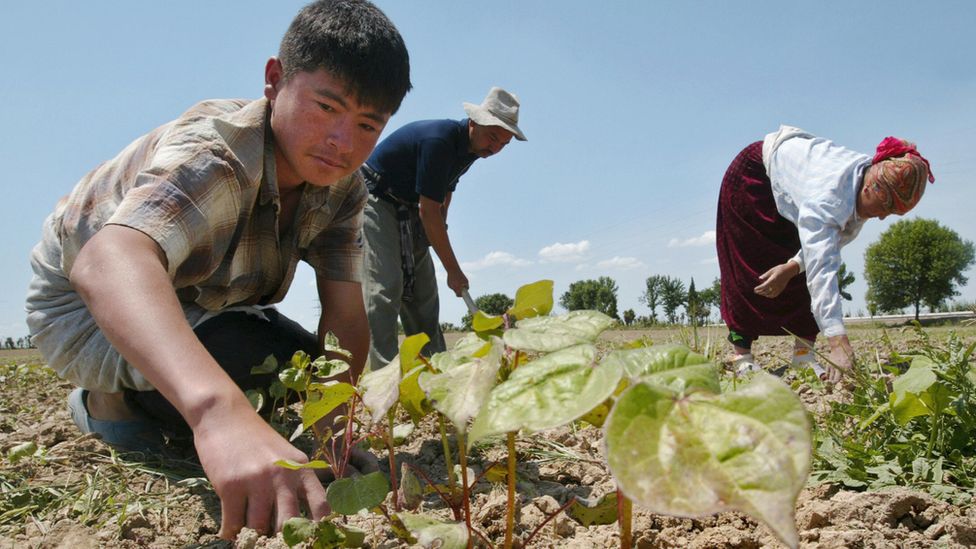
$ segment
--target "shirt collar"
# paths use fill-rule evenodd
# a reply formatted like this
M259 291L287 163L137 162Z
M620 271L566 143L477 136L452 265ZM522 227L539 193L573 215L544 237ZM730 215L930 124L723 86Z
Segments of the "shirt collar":
M469 151L470 138L468 128L469 118L465 118L458 121L459 138L457 140L457 147L456 152L459 157L465 157L472 154Z

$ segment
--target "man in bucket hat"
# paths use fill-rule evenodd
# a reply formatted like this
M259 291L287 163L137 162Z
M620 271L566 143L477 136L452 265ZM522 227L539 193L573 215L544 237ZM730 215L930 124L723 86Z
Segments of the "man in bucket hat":
M519 102L516 95L494 86L480 105L463 103L468 119L423 120L404 125L380 143L361 169L370 192L364 215L364 249L363 292L371 335L370 366L374 370L387 364L398 354L397 317L401 319L405 334L427 333L431 341L426 350L431 353L443 351L445 346L439 323L439 301L430 248L434 250L447 272L448 285L459 297L469 284L460 266L447 233L447 215L452 196L460 178L475 160L497 154L514 138L523 141L527 140L518 126Z

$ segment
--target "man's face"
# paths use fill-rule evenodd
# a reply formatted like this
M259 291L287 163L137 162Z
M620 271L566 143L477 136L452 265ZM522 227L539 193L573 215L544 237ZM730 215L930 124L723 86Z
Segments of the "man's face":
M469 120L469 152L473 153L482 158L486 158L495 154L502 150L513 138L513 134L509 131L503 128L496 126L485 126L479 125Z
M280 62L272 57L266 68L265 96L272 102L271 125L275 140L276 167L279 187L286 188L296 186L304 182L320 186L330 185L353 172L368 158L391 114L360 105L347 90L343 82L324 69L309 72L299 71L284 81Z

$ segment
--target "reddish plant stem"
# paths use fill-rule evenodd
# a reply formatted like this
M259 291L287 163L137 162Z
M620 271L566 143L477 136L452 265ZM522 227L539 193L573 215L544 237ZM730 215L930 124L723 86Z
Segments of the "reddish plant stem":
M515 490L516 484L515 480L516 464L515 439L516 432L508 432L507 437L508 460L507 481L507 507L506 528L504 542L505 549L511 549L513 536L515 508Z
M460 507L450 498L442 492L423 470L411 464L407 463L407 466L412 470L417 473L431 486L446 505L451 509L454 516L454 519L460 521L462 518Z
M632 545L632 501L624 495L618 487L617 494L618 521L620 529L621 545L622 548L630 548Z
M395 456L393 435L394 421L394 413L392 409L387 413L388 421L387 446L390 471L390 476L393 494L393 501L395 513L400 511L398 492L396 460Z
M471 484L475 485L485 477L492 467L500 463L497 461L493 461L488 464L480 474L475 477Z
M549 516L531 532L522 545L523 547L527 547L531 541L545 525L575 502L577 498L574 495L568 502L559 508L556 512Z

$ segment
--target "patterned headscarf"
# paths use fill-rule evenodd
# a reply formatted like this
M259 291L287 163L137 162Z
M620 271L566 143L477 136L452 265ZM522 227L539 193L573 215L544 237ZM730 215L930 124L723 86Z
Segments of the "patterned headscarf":
M886 209L893 214L902 215L911 210L919 201L924 193L926 180L933 183L935 179L931 172L928 161L918 152L914 144L905 140L888 136L878 146L871 164L878 165L877 184L887 191Z

